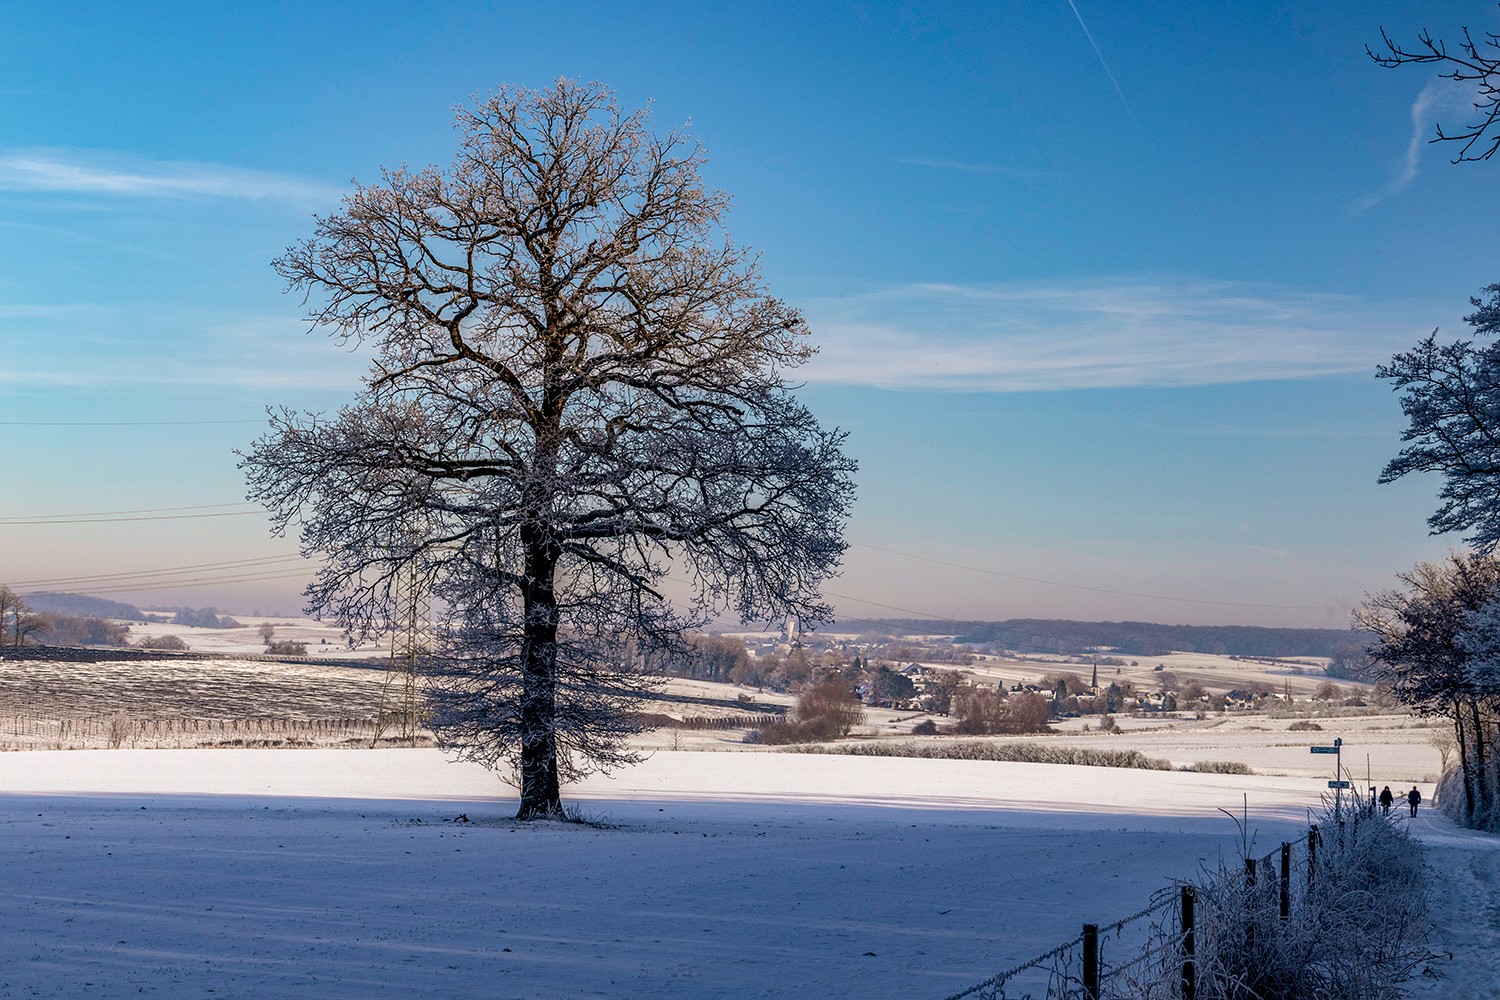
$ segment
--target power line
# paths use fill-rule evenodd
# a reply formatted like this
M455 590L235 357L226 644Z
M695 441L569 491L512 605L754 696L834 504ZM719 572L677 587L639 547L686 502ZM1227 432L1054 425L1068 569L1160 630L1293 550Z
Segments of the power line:
M167 515L76 517L65 517L21 519L0 518L0 526L35 526L77 524L119 523L157 521L170 521L247 516L262 514L260 510Z
M939 621L952 622L956 623L958 619L943 615L939 615L929 612L889 605L847 595L840 594L824 589L821 593L843 600L848 600L870 606L914 615ZM854 619L852 620L871 622L871 619Z
M93 588L104 594L114 594L150 592L188 587L197 588L235 584L269 582L279 580L306 579L309 574L305 572L268 574L229 578L212 578L154 583L145 583L119 587L106 587Z
M56 587L86 585L100 585L113 582L124 584L146 583L164 577L201 572L207 570L237 571L267 568L284 564L303 561L299 555L281 555L240 560L207 563L140 571L124 571L117 573L57 578L17 582L12 586L27 587Z
M0 522L32 523L54 519L109 518L131 515L139 515L193 511L216 511L224 508L246 506L249 501L238 501L231 503L227 503L134 509L129 510L59 514L45 514L19 515L0 517ZM70 523L65 520L61 523Z

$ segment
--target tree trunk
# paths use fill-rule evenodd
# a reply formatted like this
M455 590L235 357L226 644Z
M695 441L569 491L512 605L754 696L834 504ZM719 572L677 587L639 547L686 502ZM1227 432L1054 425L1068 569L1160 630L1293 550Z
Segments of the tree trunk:
M522 684L519 820L563 819L558 768L555 713L556 709L558 609L553 581L559 552L556 542L541 524L523 528L523 542L527 551L527 578L524 589L524 624L521 656Z
M1486 779L1488 766L1482 720L1480 715L1478 699L1468 702L1473 722L1474 732L1475 781L1477 793L1475 805L1477 818L1487 822L1489 818L1490 807Z
M1472 762L1469 755L1468 745L1465 735L1465 729L1459 703L1453 702L1454 718L1459 764L1463 780L1465 796L1465 815L1469 820L1473 819L1475 812L1475 801Z

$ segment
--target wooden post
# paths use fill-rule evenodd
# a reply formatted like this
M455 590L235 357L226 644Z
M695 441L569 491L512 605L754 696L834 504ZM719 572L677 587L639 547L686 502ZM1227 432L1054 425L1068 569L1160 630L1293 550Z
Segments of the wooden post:
M1292 845L1288 842L1282 842L1281 847L1280 892L1280 917L1283 922L1289 920L1290 910L1290 877Z
M1181 992L1182 1000L1195 1000L1196 986L1195 943L1195 905L1196 893L1193 885L1182 885L1181 890L1180 913L1183 958L1181 976Z
M1094 924L1084 924L1082 933L1083 949L1083 988L1085 1000L1098 1000L1100 982L1098 926Z
M1307 878L1309 890L1313 886L1315 874L1315 867L1318 838L1318 826L1314 824L1309 827L1308 838L1307 863Z
M1255 937L1254 910L1254 892L1256 880L1256 858L1245 858L1245 926L1244 924L1246 953L1252 962L1254 961Z

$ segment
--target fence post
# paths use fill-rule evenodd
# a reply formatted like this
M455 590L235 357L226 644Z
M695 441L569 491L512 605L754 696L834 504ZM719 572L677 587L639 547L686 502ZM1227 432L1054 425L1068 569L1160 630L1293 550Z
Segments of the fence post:
M1082 933L1083 953L1083 987L1085 1000L1098 1000L1100 979L1098 933L1098 926L1094 924L1084 924Z
M1182 1000L1195 1000L1196 984L1195 943L1195 888L1191 885L1182 885L1181 890L1180 913L1183 957L1181 976L1181 992Z
M1307 865L1307 878L1309 890L1312 886L1314 881L1316 855L1318 839L1318 824L1312 824L1309 829L1308 836Z
M1292 844L1284 841L1281 845L1280 892L1280 917L1283 922L1289 920L1290 910L1290 879Z
M1245 941L1247 957L1252 961L1255 947L1254 901L1256 878L1256 858L1245 858Z

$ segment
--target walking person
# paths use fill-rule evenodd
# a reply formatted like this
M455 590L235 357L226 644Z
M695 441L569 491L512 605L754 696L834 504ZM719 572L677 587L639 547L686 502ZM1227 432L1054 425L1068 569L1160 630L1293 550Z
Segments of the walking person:
M1394 801L1394 796L1388 784L1382 790L1379 797L1379 802L1384 813L1388 814Z
M1422 795L1414 785L1407 796L1407 800L1410 810L1410 815L1413 819L1417 816L1419 803L1422 801Z

